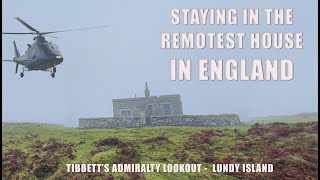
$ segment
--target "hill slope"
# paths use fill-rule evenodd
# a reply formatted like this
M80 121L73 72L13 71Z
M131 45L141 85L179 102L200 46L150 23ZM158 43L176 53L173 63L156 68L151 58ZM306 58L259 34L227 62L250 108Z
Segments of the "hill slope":
M307 122L319 121L318 120L318 113L316 112L312 112L314 113L303 113L295 115L287 116L275 116L263 117L259 117L253 118L250 122L251 124L258 123L264 123L262 124L269 123L279 122L290 123Z
M94 178L107 179L158 179L210 179L214 178L225 179L231 179L244 178L248 179L267 178L273 179L296 178L304 179L313 178L317 179L318 155L318 137L317 122L290 125L278 123L265 125L256 124L252 126L199 128L193 127L162 127L131 129L72 129L54 125L24 124L8 124L3 127L2 140L2 179L23 179L27 177L33 179L54 179L59 178L90 179ZM206 172L204 169L201 173L72 173L66 173L66 163L106 163L110 164L129 163L200 163L209 168ZM212 173L210 168L212 163L273 163L276 170L272 173Z

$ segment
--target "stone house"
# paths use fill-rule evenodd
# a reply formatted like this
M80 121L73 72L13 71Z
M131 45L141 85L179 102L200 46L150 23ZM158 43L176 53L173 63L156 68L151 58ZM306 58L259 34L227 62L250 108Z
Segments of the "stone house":
M179 94L168 95L152 96L150 94L147 83L145 85L145 92L144 90L145 97L128 98L122 99L112 99L113 105L113 112L115 118L140 118L142 122L142 125L150 125L150 117L169 116L183 116L182 103Z

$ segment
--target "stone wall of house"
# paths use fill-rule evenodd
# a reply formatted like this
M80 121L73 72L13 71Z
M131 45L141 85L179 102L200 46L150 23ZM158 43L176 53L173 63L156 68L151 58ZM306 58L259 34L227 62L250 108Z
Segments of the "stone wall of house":
M193 115L171 116L156 116L150 118L150 123L146 126L187 126L200 127L217 126L240 125L240 120L239 115L235 114L222 114L218 115ZM79 121L79 128L137 128L143 126L141 118L80 118Z
M130 116L126 116L129 117L141 117L141 111L144 112L144 116L149 116L149 114L152 116L164 116L164 104L168 104L170 107L171 115L176 116L184 115L183 114L182 107L182 103L179 94L174 94L172 95L162 95L158 97L159 96L144 97L134 98L118 99L114 99L112 100L113 104L113 109L114 117L125 117L122 115L122 111L130 111ZM152 110L149 109L150 106L152 106Z

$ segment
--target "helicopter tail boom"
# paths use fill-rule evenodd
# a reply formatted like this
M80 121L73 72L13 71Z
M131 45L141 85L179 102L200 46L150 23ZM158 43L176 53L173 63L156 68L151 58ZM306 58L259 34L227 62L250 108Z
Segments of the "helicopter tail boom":
M18 69L19 63L23 63L25 61L23 60L18 60L16 59L20 57L20 54L15 42L16 41L13 41L14 49L15 56L13 60L2 60L4 61L11 62L15 62L16 64L15 73L17 73Z

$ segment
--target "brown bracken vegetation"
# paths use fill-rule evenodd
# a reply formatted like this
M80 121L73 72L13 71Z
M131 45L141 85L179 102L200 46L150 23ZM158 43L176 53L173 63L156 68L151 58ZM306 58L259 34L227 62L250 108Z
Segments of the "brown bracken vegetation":
M68 143L61 139L53 139L45 140L35 133L26 135L25 139L31 142L25 149L11 148L18 145L21 140L17 139L7 139L7 143L2 143L5 150L2 154L2 179L23 179L30 177L41 179L53 178L68 179L104 179L109 180L118 179L120 176L113 173L68 173L64 167L67 162L84 163L98 157L108 154L108 163L113 164L131 164L156 161L162 163L200 163L208 167L211 164L224 164L243 163L254 164L261 163L274 165L274 172L270 173L223 173L223 177L232 177L238 179L318 179L318 122L309 122L307 123L288 124L284 123L260 124L254 124L249 128L245 127L239 128L206 128L192 130L178 138L177 137L165 136L163 132L159 133L152 137L141 138L132 136L130 140L118 137L99 138L91 141L82 137L77 141L68 141L74 143ZM148 175L141 173L123 173L120 179L147 179ZM221 174L216 174L207 172L206 177L220 177ZM77 152L83 147L89 147L86 152Z

